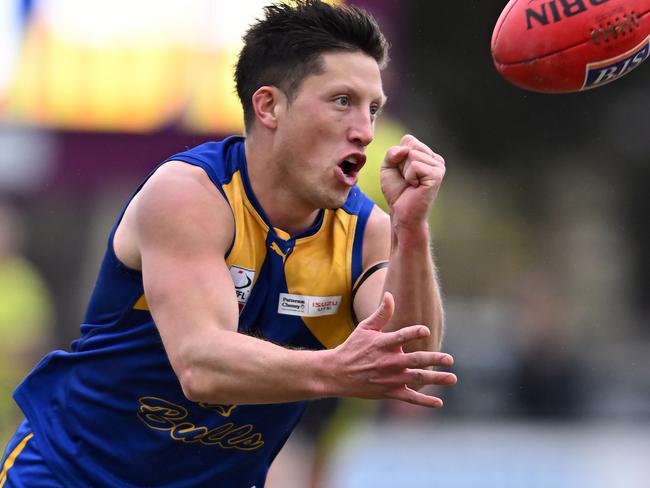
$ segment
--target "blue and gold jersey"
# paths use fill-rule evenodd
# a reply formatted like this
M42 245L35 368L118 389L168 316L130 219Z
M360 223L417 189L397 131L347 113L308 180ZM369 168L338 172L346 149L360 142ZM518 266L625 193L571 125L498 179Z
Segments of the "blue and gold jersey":
M56 351L46 356L18 388L14 396L27 417L44 458L66 487L193 487L262 488L268 467L302 414L306 402L263 405L215 405L191 402L184 397L148 308L140 272L125 267L114 254L112 241L120 216L110 236L109 243L78 339L73 344L70 352ZM288 346L313 349L332 348L344 341L354 328L351 299L352 285L360 274L364 228L374 204L354 186L342 209L321 211L312 227L293 237L272 226L252 191L247 174L243 138L232 137L220 142L207 143L169 158L201 167L230 204L235 220L235 233L226 257L240 307L239 331Z

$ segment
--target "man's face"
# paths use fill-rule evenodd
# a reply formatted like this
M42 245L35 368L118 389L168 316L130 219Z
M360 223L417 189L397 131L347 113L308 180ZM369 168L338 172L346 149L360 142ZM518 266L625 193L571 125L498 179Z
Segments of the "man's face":
M365 162L365 148L372 141L374 130L374 121L385 100L379 67L374 59L360 52L336 52L323 55L324 69L322 73L308 76L302 82L292 102L288 104L279 121L275 141L276 154L280 155L280 166L286 186L309 208L339 208L345 202L351 188L357 181L357 174Z

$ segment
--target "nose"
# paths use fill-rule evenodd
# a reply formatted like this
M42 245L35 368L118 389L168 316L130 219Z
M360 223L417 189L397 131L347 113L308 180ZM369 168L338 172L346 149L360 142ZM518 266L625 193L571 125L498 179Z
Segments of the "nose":
M351 123L348 129L348 139L358 145L364 147L370 144L374 137L374 127L371 115L367 112L363 114L360 110L351 122Z

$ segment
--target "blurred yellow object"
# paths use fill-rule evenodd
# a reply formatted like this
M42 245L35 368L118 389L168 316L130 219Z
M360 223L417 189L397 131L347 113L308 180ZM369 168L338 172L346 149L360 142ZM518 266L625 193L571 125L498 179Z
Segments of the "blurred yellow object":
M16 80L9 90L5 117L15 121L41 126L74 129L145 132L159 129L179 118L182 107L187 103L192 79L205 79L203 72L217 67L190 62L194 57L187 47L167 45L130 47L126 46L88 46L62 38L42 27L35 26L28 33L24 48L24 53L18 66ZM219 122L230 129L238 128L239 124L232 116L226 116L215 101L209 108L211 113L220 115ZM215 100L234 98L232 87L226 89L216 86L219 96ZM205 120L204 130L210 128ZM190 66L194 72L190 75Z
M20 417L20 412L13 400L12 395L13 390L36 362L50 338L50 326L52 319L52 304L48 290L41 276L29 262L20 256L8 255L0 258L0 441L3 445L18 424Z
M0 119L36 126L77 130L143 132L155 131L179 122L193 132L225 134L243 131L243 120L233 78L234 65L241 46L241 33L260 13L269 0L241 0L235 9L229 0L196 0L170 2L117 0L99 3L82 0L41 0L27 18L24 35L18 60L9 67L11 73L3 76L6 80L0 88Z
M48 292L43 280L34 267L25 259L15 256L0 259L0 361L1 369L4 373L7 367L13 366L18 358L13 357L17 351L29 349L42 334L44 325L50 322L52 314L52 307ZM10 365L5 364L8 360L12 360Z

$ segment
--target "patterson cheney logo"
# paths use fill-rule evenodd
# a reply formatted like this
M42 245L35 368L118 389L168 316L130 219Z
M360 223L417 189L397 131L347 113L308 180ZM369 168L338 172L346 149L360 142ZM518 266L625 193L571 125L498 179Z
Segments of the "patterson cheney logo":
M278 314L311 317L336 314L341 302L341 296L330 296L326 297L298 295L292 294L280 293L278 305Z
M625 75L640 65L644 60L648 58L650 51L650 36L649 36L638 45L625 53L610 59L589 63L586 67L585 81L582 90L593 88L600 86L615 80Z

